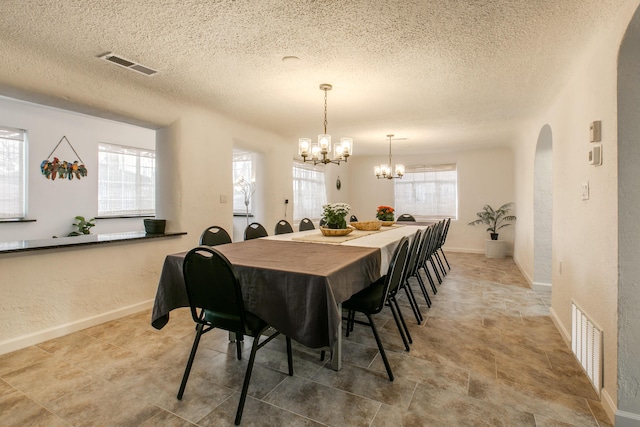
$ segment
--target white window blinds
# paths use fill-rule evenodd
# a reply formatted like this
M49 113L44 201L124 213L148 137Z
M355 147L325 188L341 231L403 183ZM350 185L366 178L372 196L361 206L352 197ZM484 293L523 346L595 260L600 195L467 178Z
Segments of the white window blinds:
M395 200L395 209L398 215L405 213L424 219L437 219L448 218L457 219L457 172L455 164L443 164L445 165L422 166L415 166L407 167L403 179L394 180Z
M0 219L18 219L26 217L26 188L25 184L26 170L25 164L26 160L26 131L7 127L0 127Z
M233 181L234 185L233 208L234 214L253 214L253 198L251 193L255 188L255 153L242 151L233 149ZM253 183L251 187L238 185L241 179L249 183ZM249 202L248 207L245 203L245 199Z
M98 216L132 216L155 215L155 150L100 143L99 148L98 193Z
M293 167L293 188L294 202L293 217L294 221L299 221L304 218L319 219L322 215L322 206L326 204L326 193L324 171L321 167L316 167L302 163L294 162Z

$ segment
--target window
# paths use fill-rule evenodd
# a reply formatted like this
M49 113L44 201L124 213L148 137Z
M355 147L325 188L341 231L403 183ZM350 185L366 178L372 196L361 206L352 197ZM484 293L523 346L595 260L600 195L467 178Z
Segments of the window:
M26 172L25 162L26 160L26 131L7 127L0 127L0 219L18 219L26 217L26 188L25 184Z
M319 219L322 215L322 206L326 204L326 194L324 174L324 170L320 167L316 167L302 163L294 162L293 167L293 190L294 204L293 217L294 221L299 221L306 217L312 219Z
M435 219L450 218L457 219L457 172L455 163L444 165L407 167L403 179L394 180L395 200L395 209L398 214L408 213L423 219Z
M136 216L155 215L155 150L100 143L99 148L98 193L98 216Z
M252 195L255 190L255 154L250 152L242 151L234 149L233 154L233 181L234 185L233 208L234 214L240 215L253 214L253 199ZM245 205L245 200L249 201L248 205Z

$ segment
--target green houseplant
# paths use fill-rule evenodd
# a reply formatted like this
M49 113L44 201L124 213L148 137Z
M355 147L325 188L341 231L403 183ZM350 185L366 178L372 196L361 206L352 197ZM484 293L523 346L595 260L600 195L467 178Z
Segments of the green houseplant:
M488 225L487 231L491 233L491 240L498 240L498 230L499 230L512 224L509 223L516 220L515 215L508 215L513 206L513 202L509 202L501 206L497 209L493 209L490 205L485 205L482 211L476 213L478 219L475 220L469 223L469 225L476 225L483 224Z
M85 235L90 234L90 229L95 226L95 218L87 220L82 216L76 216L75 219L77 222L72 225L78 229L71 232L67 236L74 236Z
M343 203L334 203L330 204L323 205L323 218L327 224L327 228L336 229L346 229L347 227L346 219L345 219L351 208L349 204Z

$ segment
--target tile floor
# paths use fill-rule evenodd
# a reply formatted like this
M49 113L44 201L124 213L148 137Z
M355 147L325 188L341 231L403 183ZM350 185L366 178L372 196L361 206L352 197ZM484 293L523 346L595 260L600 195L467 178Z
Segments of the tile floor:
M389 382L369 328L357 324L352 335L344 341L344 368L337 373L319 360L319 352L299 345L294 346L294 377L286 375L286 359L283 340L276 340L259 351L241 425L250 426L542 426L611 426L589 382L555 328L548 313L550 294L531 290L511 259L491 260L476 254L448 253L452 269L433 298L433 308L422 307L425 320L418 326L408 306L403 307L414 342L409 353L405 352L394 323L386 311L376 317L396 380ZM160 332L150 327L150 310L81 331L0 357L0 426L232 426L247 359L238 362L224 332L215 331L204 335L183 400L175 398L192 341L194 328L187 309L172 312L170 323Z

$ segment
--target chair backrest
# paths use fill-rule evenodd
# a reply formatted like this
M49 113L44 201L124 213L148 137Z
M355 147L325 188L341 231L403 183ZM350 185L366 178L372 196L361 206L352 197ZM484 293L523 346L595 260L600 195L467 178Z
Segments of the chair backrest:
M321 227L325 225L326 225L326 221L324 217L320 219L319 226Z
M197 323L204 324L212 324L223 329L240 333L246 333L246 318L240 283L230 262L225 256L214 248L206 247L199 247L189 251L185 257L183 265L183 271L185 286L193 320ZM200 316L199 311L205 310L205 316ZM211 323L207 320L212 318L216 321Z
M420 248L416 267L416 271L422 266L423 266L427 259L431 255L430 251L430 247L432 242L432 236L434 228L434 225L431 225L425 229L423 233L422 242Z
M441 239L440 246L441 247L444 245L448 232L451 220L451 218L448 218L445 223L444 228Z
M414 222L417 220L412 215L408 214L401 214L397 219L397 221L409 221Z
M199 243L201 245L212 246L229 243L232 243L232 240L228 233L224 228L217 226L211 226L204 230L200 238Z
M299 227L299 231L313 230L315 227L312 221L308 218L303 218L300 222Z
M244 235L244 240L249 240L268 236L266 229L260 224L255 222L248 225L245 230Z
M275 227L275 233L276 235L289 233L293 233L293 229L291 225L288 221L284 220L279 220Z
M409 250L407 265L405 269L404 275L402 283L405 283L409 277L411 277L415 275L417 271L419 257L422 249L423 241L423 235L425 231L419 228L415 233L410 245Z
M351 215L350 218L350 222L358 222L358 220L356 216L355 215Z
M391 292L395 293L402 279L407 259L409 243L408 237L404 236L400 241L394 252L393 256L392 256L384 283L384 288L381 300L371 314L375 314L381 311L386 302L387 297Z

